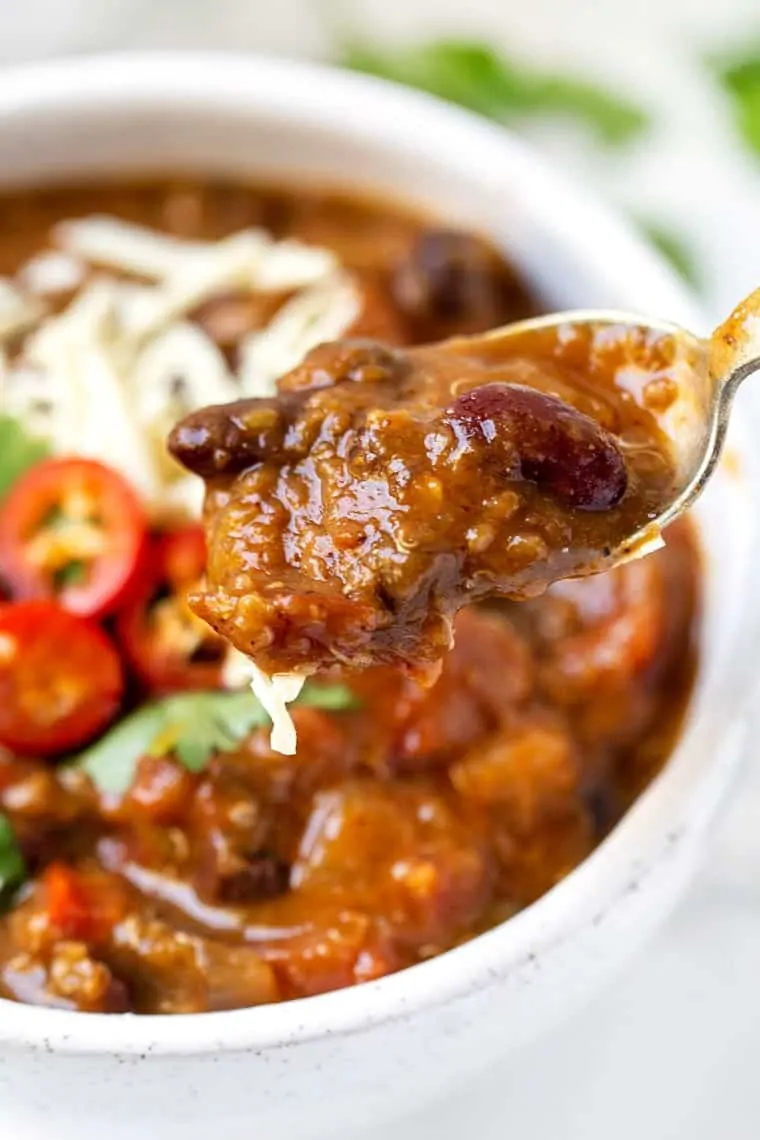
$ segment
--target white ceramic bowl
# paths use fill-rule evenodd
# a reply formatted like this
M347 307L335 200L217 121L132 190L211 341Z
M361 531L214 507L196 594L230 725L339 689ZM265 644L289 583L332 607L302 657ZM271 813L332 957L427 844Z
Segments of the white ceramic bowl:
M546 1030L611 978L669 910L695 866L706 830L741 751L750 681L745 664L759 622L752 559L758 552L755 515L747 498L758 476L750 450L735 435L741 474L721 472L698 509L706 555L702 664L692 709L676 755L596 853L538 903L496 930L440 958L360 988L273 1007L175 1018L87 1015L37 1009L0 1001L0 1136L81 1140L83 1131L117 1140L261 1137L270 1140L336 1137L365 1120L380 1125L488 1064L509 1062L510 1051ZM650 251L586 191L567 183L508 133L440 103L384 84L307 65L251 58L153 55L55 63L0 74L0 178L24 182L121 169L284 173L373 186L422 203L493 235L552 305L597 305L645 310L698 327L700 318L683 289Z

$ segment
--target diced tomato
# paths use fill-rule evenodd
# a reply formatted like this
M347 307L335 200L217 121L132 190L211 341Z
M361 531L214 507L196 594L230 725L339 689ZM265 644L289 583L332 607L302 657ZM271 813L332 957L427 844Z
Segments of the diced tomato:
M123 674L119 655L105 634L86 620L71 614L51 602L24 602L0 605L0 743L23 754L50 755L70 750L85 743L110 722L118 710L123 692Z
M54 863L48 866L44 874L45 902L49 925L58 937L95 944L104 940L126 912L126 899L123 887L115 877L98 871L90 873L82 872L61 863Z
M225 644L189 607L186 598L187 592L197 585L204 571L206 556L205 540L201 526L189 526L160 536L152 544L149 558L150 568L137 591L117 617L117 635L126 658L138 676L151 691L162 692L190 689L207 689L221 686Z
M147 521L138 497L121 475L96 460L55 458L41 462L27 472L11 489L0 510L0 577L7 581L12 597L19 600L54 599L72 613L98 618L114 612L128 595L140 571L147 535Z

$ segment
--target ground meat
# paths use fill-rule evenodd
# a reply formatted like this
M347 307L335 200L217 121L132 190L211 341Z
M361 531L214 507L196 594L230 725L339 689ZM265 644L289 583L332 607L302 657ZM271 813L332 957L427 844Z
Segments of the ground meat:
M631 403L614 378L652 348L642 343L610 354L610 336L566 332L537 334L507 350L491 347L474 356L465 342L402 352L369 342L348 341L320 347L280 383L278 397L226 405L193 414L176 429L170 443L176 457L207 480L208 573L205 590L191 600L199 615L269 672L323 670L343 663L357 669L388 662L421 674L432 671L450 643L452 616L466 603L493 595L520 597L538 593L552 580L603 568L610 551L648 522L671 492L674 475L669 446L653 415ZM586 388L603 401L612 432L584 408ZM635 449L618 442L636 436Z
M292 705L298 732L298 754L290 758L271 751L268 728L257 729L233 750L212 755L202 772L189 772L175 755L142 756L123 795L101 791L75 766L0 752L0 806L23 852L29 877L17 892L0 896L0 997L87 1012L180 1013L232 1008L312 995L378 978L446 950L505 920L553 886L587 855L666 759L679 727L693 671L693 628L698 609L698 554L690 528L672 527L666 550L610 574L551 587L540 599L461 610L454 622L455 642L436 683L426 688L398 669L379 666L342 677L356 703L342 712ZM213 239L250 225L330 248L360 286L360 312L351 333L403 344L486 329L529 314L536 306L499 254L474 235L454 234L395 205L307 189L251 188L234 182L176 180L10 191L0 209L0 274L10 275L48 244L48 227L62 219L104 212L192 238ZM338 363L328 350L280 385L295 402L335 396L336 380L356 393L376 390L396 356L345 355ZM232 360L241 336L262 323L284 297L217 297L194 315ZM522 379L573 406L615 434L620 408L602 388L574 387L573 379L546 360ZM495 499L493 524L534 526L514 500L531 491L522 477ZM221 417L220 455L235 447L241 468L261 462L258 442ZM626 448L636 450L648 433L629 392ZM358 564L355 519L343 519L337 549ZM469 538L479 558L495 543L488 526L477 526ZM661 357L657 399L667 396L668 356ZM404 544L426 539L425 518L409 528ZM212 491L210 511L222 510L225 489ZM425 497L434 491L414 470L411 479ZM394 598L393 580L382 582L382 606ZM466 428L476 439L484 419L470 415ZM368 456L360 451L351 460L365 474ZM383 530L373 532L382 556Z
M192 775L171 757L143 759L130 789L117 799L79 781L61 795L61 813L45 859L58 855L23 901L0 921L0 994L85 1010L202 1011L316 993L381 976L455 944L538 897L588 853L669 747L688 676L693 554L686 532L676 529L668 550L603 577L554 588L540 601L502 605L497 613L466 611L457 618L455 645L435 686L426 689L393 669L374 668L349 679L361 707L341 714L295 707L300 749L294 758L273 753L262 727L237 751L216 755L204 773ZM36 761L0 761L4 803L21 835L25 819L55 815L55 786L71 785L71 775ZM575 672L572 685L562 688L578 637L592 638L607 671ZM619 629L640 630L640 637L621 637Z
M74 942L58 942L44 959L21 951L6 963L0 973L2 985L10 996L21 1002L55 1008L104 1013L120 1013L130 1010L130 1002L127 986L113 975L107 966L90 955L85 944Z
M233 947L176 929L171 925L157 919L148 919L134 914L116 928L109 954L122 976L129 978L135 1009L163 1013L197 1012L210 1009L228 1009L263 1004L276 1000L279 995L273 972L254 951L244 947Z

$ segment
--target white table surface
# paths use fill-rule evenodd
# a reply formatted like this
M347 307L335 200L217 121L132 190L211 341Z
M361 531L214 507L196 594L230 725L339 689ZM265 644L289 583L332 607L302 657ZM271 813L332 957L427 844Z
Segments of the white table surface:
M323 53L329 40L324 12L342 11L356 26L400 35L440 30L481 34L618 82L656 109L660 124L650 141L615 162L600 161L580 139L543 132L537 140L623 204L678 224L704 261L707 312L717 317L760 281L760 166L736 148L726 105L705 81L699 56L755 25L760 39L760 6L753 0L647 0L578 4L576 0L532 0L529 5L487 0L351 0L326 6L315 0L246 0L25 0L23 5L0 0L0 61L59 52L124 47L233 47L289 53ZM719 1140L755 1140L760 1134L760 784L760 758L749 756L743 780L716 830L704 873L669 924L612 990L560 1030L516 1059L508 1082L495 1087L487 1078L397 1131L396 1140L493 1140ZM746 409L760 408L760 396L744 395Z
M760 798L756 787L751 813L749 800L725 818L709 870L668 925L613 988L547 1040L539 1042L515 1061L507 1079L490 1080L487 1076L448 1099L434 1114L424 1113L400 1127L395 1140L507 1140L693 1140L756 1140L760 1130L760 1084L756 1070L760 1053L760 988L757 971L760 946L760 891L756 883L760 844L747 845L740 856L726 837L734 833L740 815L751 829ZM371 1132L365 1140L383 1140L382 1134Z

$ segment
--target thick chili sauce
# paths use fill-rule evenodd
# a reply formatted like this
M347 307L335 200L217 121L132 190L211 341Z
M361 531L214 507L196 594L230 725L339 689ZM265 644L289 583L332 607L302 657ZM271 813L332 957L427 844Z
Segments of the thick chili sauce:
M618 381L634 368L651 370L658 398L678 351L671 336L653 348L652 339L622 328L597 330L564 326L476 342L463 337L420 349L390 349L372 341L348 340L319 346L278 384L276 397L243 400L196 411L175 428L170 444L176 457L207 480L208 567L205 588L194 601L199 614L270 673L390 664L427 676L450 646L452 618L464 605L492 597L529 598L558 580L601 569L628 538L649 525L672 495L676 477L670 444L648 404L639 405Z
M663 551L598 577L556 584L539 598L462 609L455 621L455 643L434 686L425 688L400 670L379 665L343 677L354 698L339 710L293 705L298 734L297 756L273 753L265 725L194 772L171 752L143 755L125 792L108 792L64 759L0 753L0 811L13 828L28 869L28 880L6 903L0 922L0 994L6 998L82 1011L176 1013L235 1008L315 994L377 978L445 951L515 913L553 886L589 853L663 764L677 736L692 680L699 595L698 553L690 526L674 526ZM503 259L476 236L439 229L396 206L307 190L252 189L234 183L163 182L22 192L0 199L0 272L9 274L44 245L48 228L62 218L105 212L186 237L214 238L253 225L333 249L358 283L364 303L352 334L407 346L492 327L532 312L535 304ZM165 551L144 584L105 619L105 635L124 640L130 673L123 707L175 680L178 662L158 654L151 669L149 626L137 606L142 595L163 599L174 573ZM271 301L262 295L218 297L193 315L227 353L233 353L234 330L258 327L270 318ZM203 687L217 683L216 642L202 671Z

